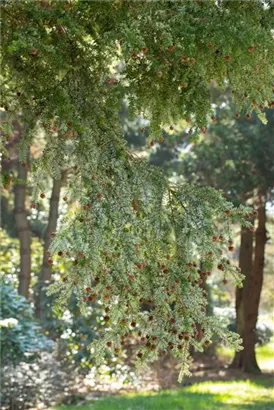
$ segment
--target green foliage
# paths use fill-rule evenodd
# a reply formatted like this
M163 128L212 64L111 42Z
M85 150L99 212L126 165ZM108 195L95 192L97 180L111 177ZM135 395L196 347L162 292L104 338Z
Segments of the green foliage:
M58 303L65 303L68 295L74 292L78 295L81 308L85 311L84 304L98 297L106 310L105 320L107 327L104 338L95 343L97 361L102 359L108 342L117 349L123 345L123 335L139 330L150 339L141 350L142 358L149 360L155 360L158 353L169 348L179 357L186 352L180 350L178 335L185 340L184 346L192 345L199 349L205 341L210 339L213 330L237 346L237 341L232 334L225 334L218 321L206 316L205 307L207 301L200 286L200 267L206 272L210 271L214 264L218 264L225 276L230 275L240 284L241 276L237 268L221 255L226 248L230 239L230 223L241 218L243 223L247 223L240 209L233 209L232 204L226 202L218 192L208 188L193 191L193 187L183 184L179 193L171 187L167 195L160 192L158 183L158 192L142 191L142 185L139 189L138 201L130 208L131 194L127 199L124 206L119 204L117 211L122 212L122 221L111 214L109 209L117 204L117 197L111 198L112 191L104 192L103 198L90 194L86 197L92 204L92 212L84 205L75 212L74 219L69 218L60 230L58 237L52 246L53 254L61 253L71 259L71 267L69 275L63 277L63 281L52 285L51 292L63 291ZM204 330L203 336L198 342L195 324L200 323ZM220 232L218 226L218 220L225 222ZM158 208L157 217L151 211ZM229 217L224 212L229 209L231 213ZM144 311L145 302L150 304ZM153 343L154 337L157 343Z
M63 312L57 312L52 308L56 302L56 297L52 296L46 298L45 315L43 321L43 327L47 335L55 340L58 340L60 355L73 366L79 368L83 368L87 371L92 365L91 360L89 346L96 336L98 332L99 323L98 322L97 317L103 314L101 307L94 305L86 309L85 313L80 312L75 295L72 295L67 302L66 310Z
M1 268L0 272L5 281L9 282L11 284L16 288L18 285L18 279L20 267L20 252L19 243L18 239L11 238L8 233L5 229L0 230L1 247L0 260ZM35 285L37 281L37 277L40 270L42 259L42 246L37 238L33 238L31 246L32 262L32 267L31 284Z
M227 410L250 410L254 409L254 403L257 410L271 410L273 401L272 379L261 379L214 382L206 382L198 383L182 389L164 390L154 393L133 394L126 396L102 399L78 406L79 410L103 410L107 409L112 410L125 409L137 410L141 409L152 410L173 410L177 409L192 410L200 409L207 410L217 410L221 408ZM61 406L61 410L72 410L76 406Z
M77 295L81 309L97 298L106 310L104 335L93 347L96 358L103 361L107 346L120 350L129 332L139 331L146 341L139 354L139 364L156 359L158 354L168 349L183 362L182 367L186 373L189 346L201 350L204 343L209 344L212 331L217 333L238 349L240 341L235 334L224 332L217 319L206 315L206 299L199 284L202 271L204 278L216 263L224 276L231 275L239 285L243 275L222 255L230 240L230 223L238 221L250 227L244 216L250 210L233 208L217 191L205 188L197 190L186 184L173 184L157 169L129 152L121 127L119 113L122 101L127 98L131 115L141 115L150 122L150 140L161 139L164 125L177 123L183 118L192 118L194 135L204 128L212 111L208 84L212 81L222 87L229 83L240 109L252 111L254 99L263 104L271 101L274 56L273 33L273 5L269 1L264 8L261 2L199 2L132 2L116 1L104 2L74 1L8 2L2 2L2 56L3 104L8 115L1 127L6 138L10 134L12 121L21 113L20 119L25 125L20 154L24 162L33 137L42 129L47 143L41 155L33 164L33 194L35 201L45 189L48 175L59 179L63 168L73 169L74 173L69 182L68 197L76 204L63 221L51 249L50 263L61 257L68 258L69 268L62 280L53 284L50 292L60 292L59 305L64 305L72 293Z
M84 315L80 313L75 297L73 295L69 299L66 307L66 311L62 313L55 313L52 308L56 301L56 297L47 297L45 301L45 316L43 320L43 329L46 335L52 340L58 340L60 345L59 349L65 352L65 358L73 365L90 367L91 363L88 346L97 334L95 329L98 325L96 317L102 315L102 308L99 306L90 307ZM14 290L18 285L19 261L20 260L18 240L13 239L9 237L3 228L1 231L1 253L0 257L1 267L1 274L4 280L9 283L9 289L13 287ZM38 292L39 292L37 280L41 264L43 248L37 239L33 238L32 245L32 271L34 274L32 277L32 293L31 298L34 302ZM18 318L17 313L18 300L23 303L28 307L27 312L29 312L30 307L24 299L17 295L17 291L13 290L14 303L11 307L13 311L10 318ZM60 261L58 268L58 272L54 277L58 280L60 273L66 269L64 262ZM4 291L2 299L6 304L6 295ZM11 331L3 329L3 334ZM18 351L18 361L20 358L20 348ZM16 329L16 336L19 331L20 327ZM31 321L35 321L34 316ZM12 319L11 324L15 323ZM23 314L20 310L20 315ZM25 352L21 351L22 355ZM31 309L31 316L33 314Z
M5 229L0 229L1 241L1 251L0 255L1 269L1 275L5 276L11 283L17 284L18 280L19 266L19 243L18 239L14 239L9 237Z
M211 113L209 85L210 80L221 85L231 84L234 97L242 107L249 111L253 111L252 100L256 100L260 104L264 98L270 102L272 98L273 58L273 3L264 8L258 0L247 4L239 1L231 2L170 2L145 2L133 4L113 1L102 3L85 1L69 3L50 1L32 3L24 1L17 4L6 2L2 5L3 40L2 75L5 81L3 105L8 107L9 115L23 108L25 120L31 127L38 118L43 117L43 121L58 118L58 128L63 137L56 141L56 158L60 153L60 147L68 137L67 122L73 121L73 129L78 135L87 132L86 127L93 125L93 137L99 129L104 134L104 128L111 128L115 124L122 96L127 96L130 108L135 114L143 111L151 122L151 128L155 138L161 131L161 124L175 123L183 117L195 116L198 126L207 125L207 115ZM120 60L122 65L118 72L113 69ZM186 82L187 88L181 88Z
M4 192L1 193L1 228L4 228L8 235L14 238L18 237L17 236L16 228L14 222L14 217L13 210L10 209L10 195L7 195L7 190L4 194ZM3 186L5 183L4 181Z
M90 307L84 315L80 313L75 297L72 296L68 301L66 312L57 314L52 309L56 298L52 297L46 297L45 316L43 322L43 329L49 338L60 341L60 349L66 350L66 359L72 364L90 366L90 356L88 346L94 338L96 333L95 329L97 325L96 316L102 315L102 309L98 306ZM18 240L11 239L7 234L5 230L1 230L1 243L2 251L0 256L1 270L4 280L10 284L8 289L18 287L19 252L19 245ZM37 239L33 239L32 244L32 270L35 275L32 279L33 289L32 299L35 299L39 290L37 284L37 278L41 264L41 257L43 249ZM7 301L11 304L14 297L14 303L10 307L12 310L9 317L18 319L16 308L21 306L20 303L24 303L27 308L26 313L33 315L32 311L26 301L22 297L18 296L15 290L13 289L12 297ZM59 272L65 271L66 267L62 261L57 268ZM2 293L2 302L6 304L6 292ZM17 334L21 328L17 328L16 333ZM7 331L11 331L3 329L3 334ZM20 348L17 353L20 357ZM20 316L24 313L20 310ZM34 316L31 320L34 321ZM25 352L21 351L22 355Z
M143 127L147 126L147 121L140 117L129 118L128 105L125 100L124 102L123 100L122 105L120 112L122 127L124 133L124 137L130 147L133 147L134 149L143 147L146 143L146 141L148 134L148 129Z
M3 366L6 365L17 364L21 362L26 362L34 360L39 354L42 349L50 349L52 344L42 333L41 329L35 321L32 309L26 300L16 292L10 284L2 282L1 285L1 318L0 322L1 332L1 361Z
M274 115L273 110L265 110L266 117L268 121L267 125L263 125L254 114L249 121L243 118L239 119L233 118L234 109L231 110L231 101L226 100L226 107L217 109L217 119L216 123L210 126L207 137L200 142L192 147L188 154L184 156L181 166L181 171L188 181L192 181L201 185L210 185L224 190L227 197L235 203L246 203L247 200L259 194L265 195L267 200L273 199L274 177L274 144L273 135Z

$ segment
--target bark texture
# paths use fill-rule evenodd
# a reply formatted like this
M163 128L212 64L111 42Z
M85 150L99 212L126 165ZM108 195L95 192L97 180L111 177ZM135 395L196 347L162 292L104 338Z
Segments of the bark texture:
M28 163L21 164L18 160L18 176L19 182L14 187L14 213L16 229L17 231L20 244L20 267L18 291L20 295L21 295L28 299L29 295L30 282L31 278L31 227L28 218L29 213L26 206L27 190ZM22 127L18 122L14 122L14 130L18 140L21 139L22 133Z
M54 180L52 190L50 201L49 214L47 227L44 236L44 241L43 260L41 268L40 276L40 280L39 293L37 302L36 307L36 315L42 318L44 316L46 304L46 290L49 283L51 279L52 273L52 267L48 264L49 257L47 253L51 243L52 238L51 234L56 231L59 212L58 213L59 206L61 189L63 181L63 177L61 180Z
M239 262L241 270L246 276L243 288L236 290L236 329L242 338L244 350L236 353L233 361L231 367L240 369L246 372L255 373L259 373L260 369L257 362L255 351L256 335L255 333L259 310L259 305L262 286L263 282L264 262L264 258L266 239L266 216L265 203L263 203L258 210L258 227L255 234L255 249L253 246L253 236L251 232L245 228L242 228L240 258Z

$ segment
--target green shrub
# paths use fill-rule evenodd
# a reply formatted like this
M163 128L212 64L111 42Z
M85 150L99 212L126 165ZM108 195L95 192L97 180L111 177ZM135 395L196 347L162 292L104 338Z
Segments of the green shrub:
M26 362L33 361L43 349L49 350L52 346L52 342L44 336L39 325L36 323L32 309L24 297L20 296L14 288L9 283L1 283L1 313L0 320L1 334L0 338L2 347L1 352L1 356L2 366L9 365L15 365L21 362Z

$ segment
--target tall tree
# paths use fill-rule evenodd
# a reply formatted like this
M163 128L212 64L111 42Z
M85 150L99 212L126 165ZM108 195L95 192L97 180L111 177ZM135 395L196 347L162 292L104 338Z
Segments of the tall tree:
M27 196L27 181L29 162L27 157L27 162L19 162L19 156L17 156L17 175L18 181L14 186L14 213L16 229L20 243L20 265L18 293L28 299L29 295L31 276L31 230L29 218L29 211L26 204ZM14 132L18 138L19 142L23 138L22 131L22 125L20 125L18 121L14 121L13 124L14 128Z
M240 352L236 352L231 367L242 369L247 372L260 372L255 353L255 345L256 341L255 336L256 327L259 309L259 304L263 281L264 265L264 258L266 239L266 216L265 201L262 201L259 206L258 211L258 227L256 231L255 240L254 263L248 266L244 266L246 275L244 286L236 295L237 330L237 331L242 337L244 350ZM246 250L247 254L244 259L248 258L253 255L248 248L254 245L251 236L249 247L245 249L246 241L241 241L241 250L244 246L242 253ZM240 258L240 264L242 261Z
M26 194L27 186L26 188L27 176L27 169L22 167L19 164L18 176L22 182L18 183L14 186L15 199L14 203L15 207L14 211L16 228L17 230L20 243L20 264L19 283L18 290L19 294L27 298L28 299L29 295L29 291L31 275L31 233L30 224L28 218L28 211L26 208Z
M251 231L242 227L241 232L240 244L239 261L239 266L241 270L246 276L243 288L236 288L236 300L235 304L236 312L236 329L237 333L243 337L246 323L246 318L244 306L248 300L248 295L247 288L249 291L247 284L250 279L249 279L252 272L253 260L253 235ZM243 358L244 352L242 351L236 353L231 365L232 367L242 369L243 367ZM253 355L252 362L254 365L254 356L256 361L255 350L253 346ZM255 367L258 370L258 366L256 362ZM246 301L244 304L244 300Z
M62 177L62 178L58 180L53 180L49 209L48 222L45 231L43 239L44 239L43 250L43 260L40 273L38 299L36 305L36 315L43 319L45 311L45 305L47 301L46 294L47 287L50 282L52 273L52 267L49 261L51 261L49 257L49 251L51 243L56 231L59 212L59 206L61 190L62 185L64 181L64 171Z
M72 266L61 282L55 283L50 290L60 292L60 304L64 304L72 291L77 294L81 308L96 297L100 298L106 310L105 321L110 330L94 345L97 359L102 360L108 348L120 348L125 333L137 327L150 338L138 354L139 363L154 360L161 351L168 349L183 360L182 373L187 371L186 361L190 345L199 348L209 344L212 333L217 332L237 346L237 336L231 333L224 335L217 319L207 316L197 269L198 258L210 270L214 262L227 275L232 274L239 284L241 276L234 266L227 264L222 253L229 240L227 232L232 221L237 220L250 227L241 210L236 210L217 192L208 188L197 189L187 184L171 184L161 171L131 154L122 136L119 114L122 100L127 97L130 111L137 115L143 112L150 123L150 144L162 139L162 127L188 117L192 118L194 135L201 131L205 133L208 119L212 111L208 84L213 80L221 85L230 84L235 98L248 117L253 109L258 110L253 101L263 104L271 102L274 54L273 33L273 2L176 2L71 2L46 1L32 3L25 1L19 3L5 2L2 6L2 75L5 81L3 104L8 111L9 120L20 109L28 129L21 147L25 151L36 131L43 126L48 144L41 157L33 164L36 186L41 198L45 176L50 175L58 179L64 167L75 166L75 176L70 185L70 196L75 202L75 208L64 221L51 247L53 254L63 251ZM201 324L205 331L202 338L197 337L195 323ZM151 310L143 311L141 301L150 301ZM114 67L118 60L123 62L123 67L117 74ZM175 332L185 339L184 345L179 342ZM216 233L224 241L215 241ZM224 230L218 220L223 220L225 225Z
M236 307L237 321L236 325L237 331L243 339L244 350L237 352L231 366L251 372L260 372L255 355L255 332L259 309L259 303L263 280L264 264L264 256L266 240L266 202L273 197L274 179L274 145L272 132L274 121L273 110L267 110L266 114L268 125L263 125L253 116L250 122L245 119L232 120L231 102L227 101L227 108L217 110L217 123L210 128L207 138L203 142L192 148L190 155L185 157L183 164L183 174L188 178L200 184L208 184L224 190L227 196L235 202L243 205L250 201L259 209L253 213L255 217L258 213L258 225L255 235L249 230L243 227L241 231L241 237L239 263L241 270L246 275L243 288L236 290Z

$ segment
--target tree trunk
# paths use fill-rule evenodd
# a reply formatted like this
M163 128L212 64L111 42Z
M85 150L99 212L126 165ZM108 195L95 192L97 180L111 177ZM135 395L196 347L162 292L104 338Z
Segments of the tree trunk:
M237 289L236 296L237 331L243 339L243 344L244 350L236 353L233 361L231 367L242 369L246 372L259 373L260 370L256 360L255 349L255 334L259 308L259 304L263 280L264 262L264 257L266 238L266 218L265 203L258 209L258 226L255 237L255 251L254 261L252 265L252 233L248 234L248 232L244 227L242 231L241 241L240 264L242 271L246 276L243 289Z
M44 236L44 243L43 260L41 268L40 278L40 282L38 298L37 302L36 311L37 316L42 318L45 312L46 296L46 290L51 278L52 273L52 269L48 262L49 256L48 258L47 252L50 246L52 237L51 238L51 233L55 232L56 230L58 218L58 211L60 198L60 194L63 180L63 178L60 180L54 180L53 183L52 192L50 202L49 214L47 227Z
M242 226L241 233L241 238L239 260L239 266L242 272L246 276L242 288L236 288L236 332L240 335L243 340L244 337L244 331L245 323L244 310L245 300L244 296L246 287L252 272L252 268L253 260L252 262L253 250L253 233L248 229ZM231 367L236 368L242 368L244 352L240 351L241 352L236 352Z
M18 291L20 295L21 295L28 299L31 276L31 230L30 223L28 219L28 212L26 208L27 185L28 165L27 163L22 166L18 160L18 179L23 182L15 184L14 189L14 212L16 229L17 231L20 244L20 267ZM14 122L15 132L21 137L22 128L18 122Z
M258 227L255 236L255 255L251 278L246 294L245 318L244 341L244 355L243 370L249 372L260 372L260 370L256 360L255 351L255 334L258 315L261 292L263 281L265 247L267 235L266 234L266 214L265 203L263 203L258 210Z

